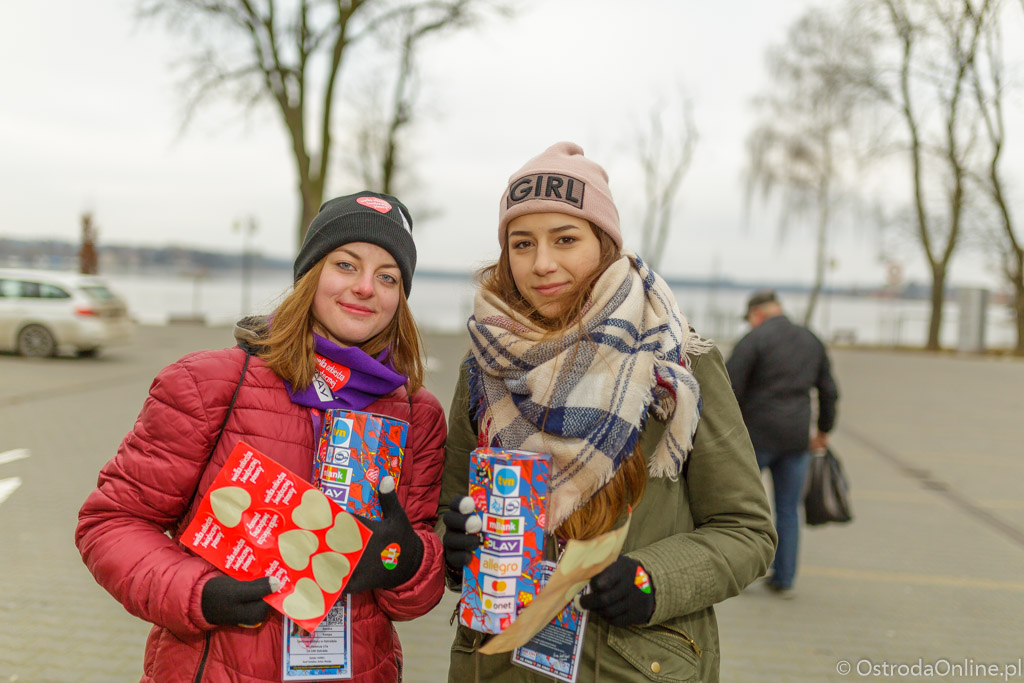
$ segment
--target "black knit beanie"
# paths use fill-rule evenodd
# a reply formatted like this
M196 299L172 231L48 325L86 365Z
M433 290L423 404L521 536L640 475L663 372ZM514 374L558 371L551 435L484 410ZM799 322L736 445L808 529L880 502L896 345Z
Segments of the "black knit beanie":
M321 259L342 245L353 242L367 242L385 249L395 259L400 271L405 295L409 296L416 263L416 248L412 236L412 220L408 210L399 200L390 195L365 191L329 200L322 205L317 216L311 222L294 264L294 278L296 282Z

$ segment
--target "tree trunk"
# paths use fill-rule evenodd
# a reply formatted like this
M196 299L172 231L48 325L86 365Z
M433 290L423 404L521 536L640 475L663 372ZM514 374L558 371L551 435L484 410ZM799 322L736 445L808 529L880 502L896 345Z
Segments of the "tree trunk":
M1015 318L1017 337L1013 355L1024 356L1024 250L1015 245L1014 252L1016 263L1016 271L1011 279L1014 287L1013 309L1015 314Z
M926 349L935 351L940 350L940 335L942 323L946 273L945 264L933 263L932 268L931 311Z
M301 203L299 217L299 223L297 227L297 248L301 247L310 223L317 214L323 202L324 187L322 182L308 179L304 182L300 183L299 192Z
M1013 304L1015 315L1017 338L1016 344L1014 350L1014 355L1019 356L1024 356L1024 283L1018 278L1014 283L1014 299Z

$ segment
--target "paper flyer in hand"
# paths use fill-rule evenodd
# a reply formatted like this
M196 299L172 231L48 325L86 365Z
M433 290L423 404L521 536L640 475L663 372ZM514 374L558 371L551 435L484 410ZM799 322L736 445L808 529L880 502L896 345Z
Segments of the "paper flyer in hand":
M554 572L532 602L518 614L517 619L499 634L484 644L479 651L483 654L495 654L509 651L526 644L550 622L586 585L589 579L601 572L618 558L628 533L631 515L622 526L614 530L585 541L569 540Z
M386 476L393 476L397 485L399 481L409 423L390 416L351 410L331 409L325 412L314 463L314 484L330 498L351 513L372 519L381 519L381 512L377 488L380 480Z
M244 581L272 575L282 581L282 588L263 599L270 605L289 617L303 629L312 632L339 598L371 535L368 528L300 477L244 442L239 442L203 498L195 517L182 533L181 542L230 576Z

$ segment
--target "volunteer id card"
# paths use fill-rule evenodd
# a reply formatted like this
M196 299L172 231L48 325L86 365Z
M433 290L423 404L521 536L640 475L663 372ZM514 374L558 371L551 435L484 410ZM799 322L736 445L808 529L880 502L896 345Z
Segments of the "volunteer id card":
M345 594L335 604L312 634L308 633L288 618L284 618L283 649L283 681L320 681L352 679L351 656L351 595Z
M568 683L575 683L579 667L579 660L587 618L586 612L578 611L571 600L563 610L525 645L514 650L512 654L512 663ZM543 586L554 571L556 565L548 560L538 564L539 583Z

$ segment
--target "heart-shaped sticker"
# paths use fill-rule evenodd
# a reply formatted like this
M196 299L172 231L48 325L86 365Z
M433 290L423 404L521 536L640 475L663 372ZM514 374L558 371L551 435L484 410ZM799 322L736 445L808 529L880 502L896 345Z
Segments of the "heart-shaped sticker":
M210 505L217 520L229 528L237 526L241 520L242 514L251 504L251 496L247 490L237 486L229 486L215 489L210 492Z
M296 620L312 619L323 615L326 607L323 592L314 580L304 577L298 580L295 585L295 590L282 601L282 609L286 615Z
M303 493L301 504L292 511L292 521L302 529L315 530L323 529L331 525L333 518L331 508L328 500L322 492L316 489L309 489Z
M325 592L332 593L339 591L345 578L351 572L351 564L345 556L334 552L322 552L312 557L312 568L315 580Z
M278 537L278 548L283 561L290 567L297 570L303 570L308 566L310 556L318 549L319 541L314 533L298 528L281 533Z
M325 535L325 541L332 550L342 553L350 553L362 548L362 537L358 526L351 514L343 511L336 515L334 524Z
M367 480L374 484L377 484L380 474L379 468L375 466L371 466L366 472L366 476Z

